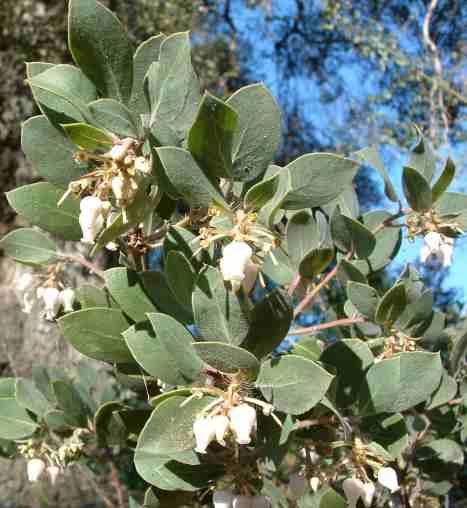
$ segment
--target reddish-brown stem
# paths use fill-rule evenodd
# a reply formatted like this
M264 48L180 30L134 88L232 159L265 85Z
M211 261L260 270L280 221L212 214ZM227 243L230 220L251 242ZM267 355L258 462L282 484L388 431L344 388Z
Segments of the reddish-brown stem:
M115 489L117 494L118 504L119 508L125 508L124 492L123 491L122 485L118 476L118 472L114 464L112 464L111 469L111 482Z
M104 275L102 271L93 263L82 256L66 256L66 260L70 262L78 263L79 264L86 268L100 278L104 279Z
M290 336L303 335L313 334L319 331L331 328L345 326L349 326L353 324L361 323L365 322L365 319L361 317L356 317L354 318L345 318L304 328L300 328L295 330L291 330L288 335Z
M314 426L325 425L329 425L337 423L337 419L334 415L330 417L324 417L313 419L306 420L302 420L296 423L295 428L298 429L303 429L308 428Z
M312 290L305 295L296 308L294 312L294 317L298 316L312 301L319 292L323 288L332 280L337 273L338 269L338 263Z
M300 283L301 279L301 276L298 274L297 273L293 280L288 289L288 295L291 296L293 296L292 295Z

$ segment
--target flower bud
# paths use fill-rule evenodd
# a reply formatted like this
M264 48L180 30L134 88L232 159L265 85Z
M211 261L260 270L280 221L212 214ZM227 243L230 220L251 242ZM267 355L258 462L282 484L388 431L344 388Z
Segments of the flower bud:
M114 145L107 155L115 161L120 161L124 159L126 155L128 150L127 146L126 146L122 144L116 144L118 145Z
M378 472L378 482L383 486L389 489L393 493L399 490L399 485L397 476L396 472L393 468L389 467L382 467Z
M342 485L344 493L348 503L349 508L356 508L358 500L361 498L364 493L364 483L357 478L353 477L352 478L348 478L344 480Z
M225 436L228 432L230 427L230 419L226 416L221 415L217 415L212 417L213 425L215 429L216 437L217 442L223 446L226 446L225 440Z
M251 443L251 434L255 432L257 427L256 410L250 405L244 403L230 409L229 413L230 423L230 427L236 438L237 443L245 445Z
M66 288L60 292L60 298L62 305L63 303L63 308L64 312L73 312L73 307L75 300L75 291L71 288Z
M214 508L232 508L233 499L234 497L231 491L225 490L221 490L213 492L213 500Z
M57 288L51 287L45 287L42 291L38 293L42 299L44 303L45 313L45 318L50 321L53 321L59 312L61 305L60 292Z
M151 172L151 167L150 160L145 157L140 156L136 158L134 162L134 166L136 171L141 173L144 175L149 175Z
M298 499L302 497L306 493L308 489L308 484L306 476L299 473L295 473L290 476L289 481L288 489L289 495L292 499Z
M234 282L241 282L245 277L245 270L253 254L251 247L247 243L239 241L233 241L223 248L223 256L220 262L220 267L224 280Z
M57 479L59 474L60 474L60 468L57 466L49 466L48 468L47 466L47 471L50 481L52 485L55 485Z
M216 438L216 429L214 425L212 417L204 417L196 419L193 425L193 432L195 436L196 444L195 451L202 454L206 453L207 448L212 441Z
M113 177L111 184L113 193L116 199L119 206L124 206L132 201L138 188L136 181L131 177L125 176L120 174L120 175Z
M317 477L311 477L309 483L311 488L313 492L317 492L318 489L320 484L320 479Z
M97 235L104 226L104 220L103 213L107 202L103 202L98 198L94 196L87 196L81 200L80 207L79 223L81 227L83 235L81 241L84 243L94 243Z
M235 508L253 508L252 501L253 497L240 495L234 497L232 507Z
M376 489L374 484L372 482L368 482L363 485L363 492L361 497L364 504L366 508L370 508L372 504Z
M29 482L37 482L40 477L44 471L46 466L44 462L40 459L30 459L27 464L27 474Z

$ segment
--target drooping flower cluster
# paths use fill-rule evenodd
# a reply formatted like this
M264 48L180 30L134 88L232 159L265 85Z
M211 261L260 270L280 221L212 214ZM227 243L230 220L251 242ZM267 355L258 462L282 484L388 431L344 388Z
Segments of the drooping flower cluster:
M231 408L226 415L221 415L223 414L203 416L195 420L193 427L196 442L196 446L195 450L199 453L206 453L208 447L211 442L216 441L223 446L226 446L225 438L231 432L237 443L242 445L246 445L250 444L252 437L256 431L257 427L256 409L245 402Z
M370 508L376 493L376 488L374 483L370 481L365 481L365 482L354 476L353 477L344 479L342 486L345 495L350 508L356 508L359 500L361 500L366 508ZM382 486L388 489L393 493L399 490L399 485L396 471L390 467L383 467L379 469L377 476L378 483Z
M36 293L37 297L43 301L45 319L52 321L57 317L62 307L64 312L72 312L75 300L75 293L73 289L67 288L60 290L54 286L50 286L48 287L39 287Z
M44 472L46 472L49 478L52 485L55 485L57 479L61 471L59 467L55 465L51 465L47 467L45 462L41 459L35 458L28 461L27 466L27 472L28 480L32 483L37 482L42 477Z

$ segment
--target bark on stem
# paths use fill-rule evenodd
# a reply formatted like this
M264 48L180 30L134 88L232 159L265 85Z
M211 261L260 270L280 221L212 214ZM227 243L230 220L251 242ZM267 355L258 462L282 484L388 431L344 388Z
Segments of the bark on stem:
M312 334L317 332L323 330L331 328L345 326L349 326L353 324L361 323L365 322L365 319L361 317L357 317L353 318L345 318L304 328L300 328L289 332L288 336L305 335Z

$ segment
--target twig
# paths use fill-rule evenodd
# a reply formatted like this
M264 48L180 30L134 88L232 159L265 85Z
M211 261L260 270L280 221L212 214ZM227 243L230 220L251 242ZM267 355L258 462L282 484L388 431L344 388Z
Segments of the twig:
M102 500L106 506L108 508L115 508L114 504L113 503L102 490L94 479L91 474L88 474L88 473L84 467L80 465L78 465L79 468L81 472L86 478L91 485L94 490L97 494Z
M434 102L436 94L437 98L439 112L443 121L443 139L446 144L448 141L449 121L444 102L443 92L438 83L443 80L443 70L437 47L430 34L430 25L433 15L438 3L438 0L431 0L423 23L423 39L426 47L431 52L434 71L437 79L433 81L430 93L431 114L430 119L430 131L432 139L434 140L436 135L436 121L435 117L436 113L436 108Z
M82 256L75 256L63 255L65 261L66 261L79 264L86 268L97 276L102 279L104 279L104 275L102 271L93 263Z
M291 296L293 296L292 295L300 283L301 281L301 276L297 273L293 280L288 289L288 295Z
M331 328L345 326L349 326L353 324L361 323L365 322L365 319L361 317L355 317L353 318L345 318L304 328L300 328L295 330L291 330L288 335L289 336L304 335L313 334L319 331Z
M314 426L327 425L333 425L337 423L337 419L334 415L329 417L324 417L313 419L306 420L302 420L296 423L295 425L295 429L304 429L309 428Z
M119 508L125 508L124 493L123 491L121 482L118 476L118 472L114 464L112 462L111 467L111 482L113 486L114 486L117 493L118 504Z

